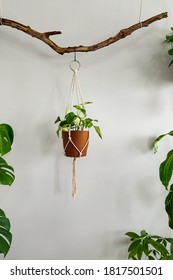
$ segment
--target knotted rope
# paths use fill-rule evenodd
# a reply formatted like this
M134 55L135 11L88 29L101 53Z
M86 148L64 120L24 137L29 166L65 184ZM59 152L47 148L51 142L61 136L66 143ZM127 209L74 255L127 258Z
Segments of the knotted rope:
M72 186L73 184L72 193L72 197L75 198L77 194L77 181L76 168L76 164L77 158L73 158L73 173Z

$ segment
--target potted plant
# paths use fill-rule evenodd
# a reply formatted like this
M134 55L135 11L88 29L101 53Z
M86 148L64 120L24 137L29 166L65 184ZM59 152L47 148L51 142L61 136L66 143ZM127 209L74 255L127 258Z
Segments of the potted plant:
M171 35L166 35L166 38L165 43L169 44L170 48L168 50L168 54L171 56L173 56L173 34L169 34ZM169 65L170 67L173 63L173 60L172 60ZM171 27L171 31L173 31L173 27Z
M57 135L60 136L60 132L62 132L63 144L64 150L67 157L82 157L86 156L89 142L89 129L93 127L100 138L102 138L102 134L99 126L96 126L94 123L99 121L95 119L92 119L87 116L86 105L91 104L93 103L91 102L86 102L78 105L73 105L74 111L67 109L63 120L58 116L55 122L56 123L58 123Z
M12 173L14 172L13 167L12 167L1 157L4 155L8 153L11 149L11 148L13 141L13 131L11 127L7 124L0 124L0 184L3 185L8 185L10 186L13 182L15 178L14 174ZM5 257L9 250L11 245L12 239L12 235L10 231L10 222L9 220L2 209L0 209L0 254L3 254L4 256Z

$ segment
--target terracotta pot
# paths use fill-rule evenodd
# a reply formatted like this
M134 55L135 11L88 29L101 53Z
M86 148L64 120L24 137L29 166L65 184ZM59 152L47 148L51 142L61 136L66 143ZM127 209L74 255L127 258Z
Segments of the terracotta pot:
M79 131L70 131L71 139L71 141L70 142L69 140L69 132L63 131L62 130L63 146L65 151L65 155L68 157L82 157L86 156L89 142L88 143L89 137L89 131L81 131L77 130ZM73 144L74 142L74 146Z

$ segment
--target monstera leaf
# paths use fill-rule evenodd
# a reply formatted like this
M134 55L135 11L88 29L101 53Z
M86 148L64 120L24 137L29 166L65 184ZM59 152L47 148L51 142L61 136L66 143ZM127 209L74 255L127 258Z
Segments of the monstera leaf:
M8 218L6 217L4 212L0 209L0 254L3 254L4 256L5 257L9 250L11 245L12 239L12 235L10 232L10 223ZM7 124L0 124L0 155L2 156L8 153L11 149L14 137L12 127ZM13 174L14 170L13 167L9 166L5 160L1 157L0 158L0 184L5 185L11 185L13 182L15 178L14 173Z
M7 124L0 124L0 155L2 156L9 152L11 149L11 144L12 146L14 136L12 128Z
M8 252L9 251L12 240L12 234L10 232L10 222L8 218L6 217L4 212L0 209L0 254L3 254L4 256L5 257Z
M5 185L11 185L13 182L15 178L14 173L13 175L14 170L13 167L9 166L5 160L1 157L0 158L0 184Z

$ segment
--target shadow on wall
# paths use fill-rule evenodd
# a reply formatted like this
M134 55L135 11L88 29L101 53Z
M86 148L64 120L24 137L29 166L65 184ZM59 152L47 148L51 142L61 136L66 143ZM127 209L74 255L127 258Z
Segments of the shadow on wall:
M53 122L52 125L50 121L47 122L45 124L45 122L38 125L37 126L35 130L39 137L40 147L41 151L44 155L48 155L52 154L59 153L60 149L59 150L60 142L61 141L58 141L55 129L54 130L55 126ZM58 148L57 150L57 146L58 144Z
M143 77L147 77L148 81L151 81L151 83L157 82L156 85L159 89L160 86L163 87L166 85L164 83L172 82L172 77L173 67L169 69L169 64L171 60L171 56L169 54L168 56L168 51L169 47L164 41L169 30L166 33L165 29L160 29L159 31L157 30L153 30L154 37L150 38L145 38L151 42L145 47L145 53L143 53L143 55L139 52L137 56L139 56L137 58L140 63L138 69L141 73ZM138 44L139 49L143 49L142 48L143 41L141 40Z
M102 253L101 254L100 259L112 259L123 260L128 259L128 255L129 239L125 235L126 232L122 231L117 231L113 232L105 233L104 237Z

